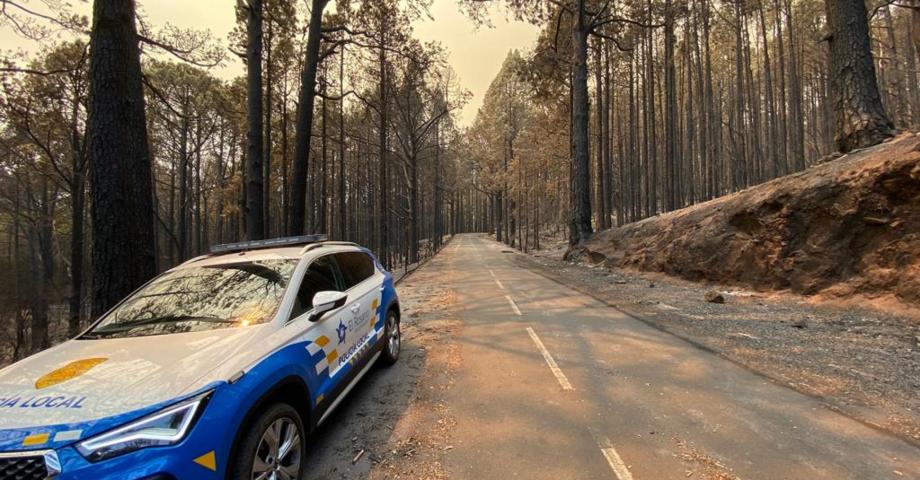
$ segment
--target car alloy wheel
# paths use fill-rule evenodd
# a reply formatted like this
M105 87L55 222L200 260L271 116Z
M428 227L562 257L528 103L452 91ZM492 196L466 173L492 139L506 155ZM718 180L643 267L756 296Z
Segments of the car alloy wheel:
M401 346L400 330L399 323L395 315L390 315L388 319L388 334L389 332L388 344L389 354L394 358L398 358Z
M400 323L397 313L391 310L387 314L384 334L385 342L383 349L382 360L384 364L388 366L396 363L400 355L401 343Z
M299 427L293 419L287 417L283 417L273 421L262 434L256 450L251 473L252 480L298 480L301 472L301 447L302 437Z

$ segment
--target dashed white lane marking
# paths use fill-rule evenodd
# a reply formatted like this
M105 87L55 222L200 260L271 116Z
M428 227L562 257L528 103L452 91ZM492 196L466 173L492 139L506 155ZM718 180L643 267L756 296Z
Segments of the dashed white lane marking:
M602 444L601 451L618 480L634 480L629 470L615 449L611 446L604 447ZM609 440L607 440L608 446L609 444Z
M564 391L574 391L573 387L554 359L535 332L531 327L527 327L527 331L539 350L543 356L550 369L558 381Z
M510 295L506 295L505 297L508 301L516 315L518 316L522 316L522 313Z
M489 269L489 272L492 277L497 285L498 285L500 289L505 290L506 290L502 283L500 281L494 273L493 269Z

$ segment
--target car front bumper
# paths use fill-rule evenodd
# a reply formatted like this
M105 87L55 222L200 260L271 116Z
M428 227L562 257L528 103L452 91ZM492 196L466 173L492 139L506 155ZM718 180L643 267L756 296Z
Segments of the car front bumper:
M57 480L182 480L186 479L207 480L225 478L227 461L241 420L238 409L223 407L239 405L238 391L224 384L215 388L211 400L185 438L176 445L146 448L92 463L77 451L73 442L67 445L56 445L52 443L32 449L22 448L0 453L0 457L14 460L42 456L50 479ZM83 425L67 425L68 429L78 429L95 434L112 428L123 421L123 417L116 420L104 420Z
M71 445L57 451L61 466L61 472L54 480L181 480L188 479L203 480L222 479L226 477L226 467L241 419L238 410L232 407L240 405L239 392L225 384L215 389L213 396L185 438L176 445L147 448L97 462L90 462Z

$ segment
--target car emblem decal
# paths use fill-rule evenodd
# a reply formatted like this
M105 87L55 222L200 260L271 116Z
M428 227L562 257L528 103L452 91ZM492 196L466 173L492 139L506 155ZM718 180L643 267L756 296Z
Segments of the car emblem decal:
M108 358L90 358L71 362L64 366L46 374L39 378L35 383L35 388L40 390L65 382L83 375L96 366L106 361Z
M50 437L50 433L38 433L36 434L32 434L25 437L21 445L25 447L43 445L47 443Z
M196 464L213 471L216 471L217 467L216 456L215 451L211 451L199 457L198 457L193 460Z
M340 320L340 324L336 330L338 335L339 344L341 344L345 340L347 333L347 328L344 323Z

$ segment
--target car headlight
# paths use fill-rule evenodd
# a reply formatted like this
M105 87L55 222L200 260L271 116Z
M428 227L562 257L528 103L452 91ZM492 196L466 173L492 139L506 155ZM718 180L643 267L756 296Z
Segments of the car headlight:
M76 449L89 460L94 462L149 447L173 445L183 440L206 403L211 392L203 394L170 406L159 411L111 431L96 436L76 444Z

